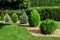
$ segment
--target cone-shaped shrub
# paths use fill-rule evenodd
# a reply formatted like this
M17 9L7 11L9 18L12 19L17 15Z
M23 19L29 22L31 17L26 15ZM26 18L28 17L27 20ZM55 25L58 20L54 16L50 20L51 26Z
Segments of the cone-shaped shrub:
M28 17L25 11L23 11L22 15L20 17L20 23L22 24L26 24L28 21Z
M38 12L36 11L38 10L32 9L28 10L27 13L28 17L29 25L33 27L39 26L40 22L40 16Z
M45 20L47 21L43 21L40 26L40 29L43 34L50 34L54 32L57 28L57 25L54 20Z
M10 21L10 17L7 13L5 16L5 22L9 22Z
M13 22L17 22L18 20L18 15L15 13L13 13L12 16L12 20Z

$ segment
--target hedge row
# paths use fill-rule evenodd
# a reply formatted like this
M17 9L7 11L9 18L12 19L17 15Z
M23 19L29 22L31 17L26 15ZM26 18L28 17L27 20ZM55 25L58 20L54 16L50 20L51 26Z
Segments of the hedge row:
M60 0L30 0L31 2L31 6L60 6Z
M44 7L46 8L36 8L40 14L41 16L41 20L52 19L59 21L60 21L60 8L56 7L56 8L49 7L51 8L48 7Z

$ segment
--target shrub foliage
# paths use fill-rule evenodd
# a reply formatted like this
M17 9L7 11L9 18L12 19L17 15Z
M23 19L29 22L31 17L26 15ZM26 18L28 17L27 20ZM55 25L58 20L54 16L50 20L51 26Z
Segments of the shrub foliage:
M30 26L35 27L39 25L40 23L40 17L38 12L34 9L30 9L27 11L28 19Z
M22 24L26 24L28 21L28 17L25 11L23 11L22 15L20 17L20 23Z
M54 32L57 28L57 23L56 25L55 21L51 20L45 20L47 21L43 21L40 26L40 29L43 34L50 34Z
M13 22L17 22L18 21L18 17L16 13L13 13L12 16L12 20Z
M7 13L5 16L5 22L9 22L10 21L10 17Z
M29 7L29 0L0 0L0 8L4 8L5 10L5 8L16 9L23 8L24 9L28 7Z
M33 6L60 6L60 0L29 0L31 1L30 5Z
M1 13L0 18L0 20L4 20L4 13Z
M37 8L39 9L36 8L38 11L41 17L41 20L51 19L55 20L60 21L60 8L56 7L58 8Z

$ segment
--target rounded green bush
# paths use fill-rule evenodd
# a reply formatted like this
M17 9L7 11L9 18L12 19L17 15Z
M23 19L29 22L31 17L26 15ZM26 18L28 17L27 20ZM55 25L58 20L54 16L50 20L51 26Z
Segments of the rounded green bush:
M38 11L34 9L30 9L30 11L29 9L27 13L28 17L29 25L33 27L39 26L40 22L40 16L38 12L36 12Z
M13 13L12 16L12 20L13 22L17 22L18 20L18 15L15 13Z
M43 34L50 34L54 32L57 28L57 25L54 20L45 20L47 21L43 21L40 26L40 29Z

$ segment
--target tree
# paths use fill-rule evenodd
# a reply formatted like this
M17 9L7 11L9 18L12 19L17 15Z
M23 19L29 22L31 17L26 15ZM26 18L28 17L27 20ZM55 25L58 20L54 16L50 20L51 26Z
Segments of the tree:
M30 5L30 4L29 0L24 0L19 2L22 2L19 4L19 8L25 9L29 7Z
M25 9L25 8L29 7L29 0L0 0L0 6L1 4L0 8L6 8L17 9L21 8Z

